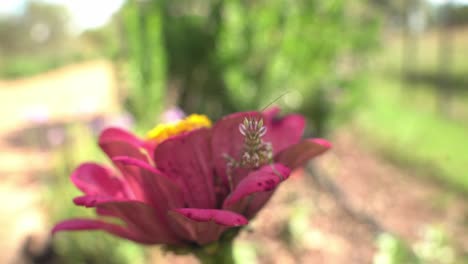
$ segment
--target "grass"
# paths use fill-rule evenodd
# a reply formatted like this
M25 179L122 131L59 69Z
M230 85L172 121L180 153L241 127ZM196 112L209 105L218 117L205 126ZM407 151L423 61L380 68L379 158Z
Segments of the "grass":
M35 75L55 69L64 66L68 64L91 59L99 57L99 55L91 54L84 54L76 52L74 53L61 54L53 55L55 54L28 55L14 56L1 58L0 65L0 79L13 79L31 76Z
M406 82L401 81L402 39L394 36L386 42L381 54L377 55L374 67L368 82L363 102L356 115L355 124L364 138L385 156L403 166L413 169L419 174L437 179L441 182L468 194L468 174L466 169L468 165L468 91L460 89L455 92L451 99L449 113L440 113L438 106L438 82L415 82L406 78ZM433 32L429 32L419 37L419 61L414 63L411 71L424 75L438 75L437 54L437 35ZM458 76L468 68L468 38L466 34L468 29L456 29L454 42L455 54L452 67L450 72L451 76Z
M468 144L468 127L463 123L448 119L428 108L421 107L422 102L413 105L414 100L410 100L412 93L407 91L403 91L399 81L377 76L369 80L366 102L360 109L355 120L363 135L372 144L385 155L401 165L417 169L422 174L439 179L443 182L464 192L468 193L468 174L465 169L468 164L467 148ZM421 96L423 102L425 97Z

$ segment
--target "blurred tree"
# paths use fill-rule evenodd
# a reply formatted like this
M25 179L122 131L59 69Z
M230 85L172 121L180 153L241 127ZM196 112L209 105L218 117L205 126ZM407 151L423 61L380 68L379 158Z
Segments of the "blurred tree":
M402 79L404 84L409 75L418 66L419 40L419 35L423 32L425 25L425 21L424 1L420 0L405 1L401 6L402 10L402 26L404 37L403 36L402 65Z
M452 26L463 26L468 24L468 6L464 5L456 5L453 1L451 5L446 5L445 8L449 10L446 11L450 14L450 16L448 20L448 24Z
M278 1L226 1L224 12L225 18L218 51L218 55L225 69L223 75L228 85L228 93L241 103L240 108L251 108L256 109L267 104L274 98L285 91L294 91L298 100L286 100L286 106L307 116L316 125L314 133L323 134L333 108L332 100L337 88L344 92L352 86L350 82L355 76L360 64L356 58L376 44L377 21L366 8L364 0L351 2L338 0L330 1Z
M257 0L253 1L237 0L220 0L198 1L194 0L172 1L149 1L129 1L122 11L128 31L128 57L134 70L143 80L153 78L152 88L142 83L136 85L139 89L130 88L130 99L135 94L151 95L154 91L161 100L162 89L168 89L171 100L181 106L187 112L205 112L216 118L230 112L248 109L260 109L286 91L292 91L284 96L286 106L304 114L318 124L314 132L324 133L329 114L334 109L331 103L337 87L351 87L361 64L357 59L375 46L377 38L378 20L367 8L367 1L361 0L352 2L341 0L326 1L312 0ZM133 113L137 113L137 106L147 110L150 106L139 99L130 104ZM147 32L149 19L157 21L151 28L151 34ZM151 73L147 65L153 65L157 73Z
M129 89L126 104L129 111L134 115L138 127L145 129L153 125L159 112L163 109L164 105L166 74L166 57L169 51L165 50L163 35L163 16L162 12L164 3L163 1L137 1L129 0L125 5L120 12L121 16L120 24L123 28L120 32L125 35L120 38L122 51L116 58L118 63L123 63L124 67L117 72L126 75L126 84Z
M14 78L31 75L43 72L67 63L75 59L75 42L70 41L72 37L68 29L68 16L67 11L64 7L37 1L27 1L27 5L22 13L18 15L4 16L0 16L0 78Z
M57 52L58 48L62 47L66 44L65 41L68 37L67 18L67 13L65 8L57 5L53 5L34 1L29 1L25 11L20 16L0 18L0 53L9 56L21 54L28 54L47 51L52 51Z
M439 71L439 83L438 104L439 110L443 115L451 115L451 102L453 92L453 88L449 80L453 64L454 50L454 35L451 26L451 17L454 4L452 0L448 0L439 10L439 45L438 49Z

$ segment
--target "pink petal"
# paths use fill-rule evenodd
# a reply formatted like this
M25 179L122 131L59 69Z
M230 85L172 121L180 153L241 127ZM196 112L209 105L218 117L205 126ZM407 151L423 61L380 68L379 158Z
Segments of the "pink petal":
M262 115L258 112L239 112L226 116L220 120L214 125L212 135L212 140L211 144L212 146L213 158L216 171L216 174L223 179L226 186L228 185L228 181L226 173L226 165L227 161L225 157L227 155L236 160L240 160L240 156L244 145L244 137L239 131L239 126L246 117L259 119Z
M154 237L157 243L176 244L180 242L180 241L169 226L166 215L162 216L156 212L156 209L144 203L136 201L125 201L123 202L111 202L98 204L96 207L96 212L102 216L109 216L117 218L123 221L131 232L141 236Z
M88 207L94 207L98 205L98 204L110 202L123 201L129 201L128 199L124 198L118 198L110 196L104 195L86 195L84 196L80 196L73 199L73 201L76 205Z
M224 210L208 209L182 208L171 210L170 215L173 220L172 225L175 230L178 230L178 234L187 240L195 242L202 245L218 240L222 233L231 227L246 225L249 221L243 216L233 212Z
M272 165L266 165L258 170L252 172L238 184L236 188L226 199L223 204L223 208L229 207L239 201L243 198L251 194L259 192L266 192L275 189L278 184L289 177L290 169L286 167L281 164L277 163Z
M275 161L283 164L293 169L303 166L307 161L327 151L331 147L331 143L323 139L315 138L317 139L307 139L300 142L286 149L279 153L275 157Z
M99 145L106 154L111 159L116 156L128 156L146 161L148 161L148 156L144 155L145 146L144 142L139 139L130 133L118 128L108 128L102 132L99 138Z
M184 203L182 191L174 182L155 168L140 160L128 157L116 157L112 160L121 167L124 171L128 171L127 176L127 180L133 182L138 193L141 200L145 201L155 207L161 215L165 215L168 209L183 206Z
M124 188L120 179L112 175L109 169L106 168L94 163L84 163L77 168L72 174L71 179L75 186L88 195L104 195L112 197L121 198L125 197L125 193Z
M276 109L265 115L265 125L267 128L267 132L263 139L266 142L271 142L273 149L274 154L278 153L290 146L299 142L304 132L305 126L305 120L303 116L295 114L287 115L279 118L276 116L271 115L279 111Z
M91 219L69 219L71 220L66 220L59 223L52 229L52 234L63 231L72 231L95 230L102 230L114 235L137 242L147 244L154 244L159 242L157 238L148 236L144 236L134 233L127 229L121 226L114 224L108 223L103 221Z
M113 141L127 142L133 145L138 146L142 145L143 141L131 133L120 128L113 127L105 129L102 133L101 133L99 138L99 142L115 142Z
M181 208L177 209L173 209L172 211L176 212L192 220L199 222L207 222L212 221L215 223L220 225L233 227L238 226L246 225L249 221L244 217L234 212L224 210L212 209L207 209L185 208Z
M157 146L154 153L154 160L158 169L171 179L179 184L183 189L186 202L189 207L204 208L215 208L216 202L214 187L214 180L212 159L210 145L210 130L203 128L179 136L173 137L164 141Z
M249 219L253 218L265 205L270 199L276 190L276 187L275 189L270 191L262 192L255 193L250 196L249 201L244 202L243 204L241 203L236 203L241 205L238 208L241 208L244 215ZM238 209L235 211L240 210Z

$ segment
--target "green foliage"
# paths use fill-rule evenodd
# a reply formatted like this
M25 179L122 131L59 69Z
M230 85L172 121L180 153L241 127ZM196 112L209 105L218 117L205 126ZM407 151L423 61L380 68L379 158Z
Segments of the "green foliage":
M390 234L385 233L378 236L377 240L378 252L375 254L373 262L375 264L422 264L421 260L414 254L409 246L405 242L398 238Z
M0 79L12 79L35 75L72 63L81 61L92 58L79 53L71 53L69 54L46 54L13 56L9 56L0 61Z
M361 107L357 115L357 124L363 135L379 150L384 152L390 158L402 165L420 170L422 175L434 176L460 190L468 191L468 180L466 176L466 165L468 160L466 156L466 150L464 146L468 145L468 140L466 136L468 130L466 126L458 122L454 122L429 111L425 111L417 105L417 98L407 92L399 94L401 83L384 77L380 79L372 79L368 86L366 104ZM413 98L409 102L405 98Z
M10 79L17 78L25 76L29 76L54 68L60 63L56 60L48 58L32 60L27 57L17 57L15 58L10 58L5 60L1 62L0 69L0 78L5 79Z
M87 52L87 50L83 50L85 37L82 39L73 38L68 30L68 17L67 10L62 6L39 2L40 1L28 1L24 13L16 16L0 16L0 78L5 79L10 79L34 75L75 62L93 58L101 54ZM107 35L108 39L113 39L114 36ZM110 49L110 45L106 45L106 49ZM107 44L112 41L107 41Z
M450 243L448 236L442 227L435 226L429 226L425 228L422 239L415 244L414 247L416 253L425 263L430 264L455 264L455 251L453 247Z
M162 30L162 23L159 5L155 2L148 2L128 1L121 11L127 41L125 44L126 48L123 60L123 70L127 75L127 83L129 92L127 100L127 107L134 116L137 122L140 127L147 128L153 125L158 113L163 109L165 90L164 86L165 82L165 55L163 51Z
M57 52L57 50L65 46L65 42L67 39L67 12L62 6L48 4L35 1L28 1L25 11L20 16L14 17L0 17L0 55L20 55L31 54L36 52L53 51Z
M343 84L349 85L340 91L346 93L353 89L352 81L358 71L342 69L346 67L358 67L354 56L368 50L375 42L377 21L362 9L362 2L348 3L344 1L279 1L258 1L249 5L244 1L226 1L224 8L225 20L221 28L218 53L221 63L224 67L223 75L229 95L240 104L238 109L259 109L286 91L297 93L301 100L287 103L285 107L300 112L313 120L316 125L315 130L319 135L323 133L331 113L335 108L330 96ZM349 61L344 60L348 57Z
M466 139L468 110L466 104L468 97L464 89L466 82L464 74L467 64L466 44L468 39L464 37L463 31L452 33L461 36L454 39L454 51L457 56L453 57L453 63L445 76L441 76L438 48L441 40L438 32L428 32L414 37L416 54L413 61L408 62L412 72L406 72L405 76L401 76L403 56L402 47L403 41L402 36L392 36L385 44L385 49L376 57L373 77L369 79L369 83L363 86L365 90L361 97L362 106L358 111L357 125L362 133L375 148L400 165L414 169L422 175L434 177L443 183L447 183L459 190L468 191L468 181L465 176L466 150L463 146L468 144ZM451 88L453 95L450 101L450 114L446 115L440 114L438 104L440 93L439 87L442 78Z
M301 112L317 123L316 132L323 133L330 114L335 110L333 101L329 97L338 86L345 85L344 94L354 89L353 82L361 67L358 59L375 46L379 22L366 7L364 0L351 2L342 0L324 1L315 0L305 1L300 0L292 1L277 0L271 1L212 0L208 1L187 0L183 1L129 1L121 12L127 29L128 61L130 72L129 107L141 123L153 121L143 116L158 106L176 103L187 112L204 112L215 118L230 112L251 109L259 110L288 90L294 96L284 96L286 107ZM169 102L163 102L165 88L172 97L166 98Z
M256 245L252 243L246 241L236 240L234 241L233 256L234 254L235 263L254 264L258 262L257 260Z
M448 20L448 24L452 26L456 26L467 25L468 23L468 7L464 5L453 5L453 4L446 7L447 9L448 15L447 13Z
M425 229L420 240L419 240L412 245L409 245L399 238L393 235L386 233L380 235L377 240L378 250L374 257L373 264L453 264L458 263L455 259L455 252L453 246L448 239L447 235L442 228L435 226L428 226Z

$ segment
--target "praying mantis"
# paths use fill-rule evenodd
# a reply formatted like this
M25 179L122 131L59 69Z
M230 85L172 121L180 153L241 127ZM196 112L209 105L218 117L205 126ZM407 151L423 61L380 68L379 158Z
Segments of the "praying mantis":
M233 172L235 168L255 169L265 165L270 164L274 173L279 176L282 181L285 177L278 172L273 165L273 150L271 142L265 142L263 139L267 132L267 128L264 124L263 118L257 118L248 116L244 118L242 123L239 124L239 131L243 138L243 145L240 156L240 160L237 160L227 154L223 154L226 161L226 172L228 179L230 189L233 190ZM285 92L261 110L261 112L283 96L289 92Z

